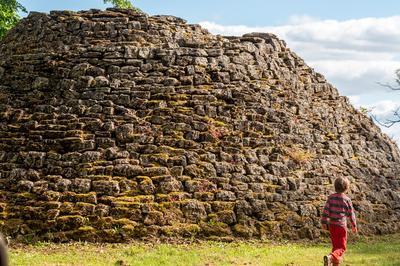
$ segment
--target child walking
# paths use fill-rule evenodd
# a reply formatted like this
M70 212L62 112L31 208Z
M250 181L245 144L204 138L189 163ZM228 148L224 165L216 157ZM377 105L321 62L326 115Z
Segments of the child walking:
M326 202L321 219L322 229L329 230L332 246L332 252L328 255L324 257L324 266L335 266L339 265L346 249L347 237L347 218L349 218L351 223L352 231L357 234L357 228L355 214L351 199L345 195L349 188L350 183L348 179L343 177L339 177L334 181L335 193L329 196Z

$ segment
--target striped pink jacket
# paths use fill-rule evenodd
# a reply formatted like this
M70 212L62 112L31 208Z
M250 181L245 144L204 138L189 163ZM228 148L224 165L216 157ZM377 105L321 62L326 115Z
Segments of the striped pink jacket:
M350 198L344 194L340 193L336 193L329 196L324 207L321 220L322 224L333 225L337 225L342 227L347 228L347 218L349 218L352 226L356 228L356 219L354 210L352 202Z

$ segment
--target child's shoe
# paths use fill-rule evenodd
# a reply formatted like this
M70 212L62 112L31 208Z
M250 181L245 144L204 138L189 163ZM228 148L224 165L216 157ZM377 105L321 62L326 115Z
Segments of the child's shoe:
M327 255L325 256L324 257L324 266L332 266L332 255Z

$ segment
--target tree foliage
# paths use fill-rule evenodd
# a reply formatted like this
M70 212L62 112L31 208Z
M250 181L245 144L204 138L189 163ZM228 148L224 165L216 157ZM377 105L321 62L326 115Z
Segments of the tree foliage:
M136 11L140 12L142 11L138 8L133 6L133 5L130 0L103 0L104 3L111 3L114 7L126 9L132 9Z
M21 5L18 1L14 0L0 0L0 39L5 35L7 31L13 27L20 19L19 12L24 12L26 13L27 11L24 6Z
M19 13L22 12L28 13L27 12L26 8L20 4L17 0L0 0L0 39L2 39L8 30L10 30L20 19ZM104 3L111 3L114 7L138 10L139 9L135 8L129 0L103 0Z
M132 9L134 8L131 2L132 1L126 0L103 0L105 4L106 3L110 3L114 5L116 7L121 8Z

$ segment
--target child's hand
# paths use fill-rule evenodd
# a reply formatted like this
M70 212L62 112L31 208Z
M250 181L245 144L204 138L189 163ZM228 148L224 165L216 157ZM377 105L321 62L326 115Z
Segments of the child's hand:
M358 234L358 230L357 227L352 227L352 232L356 234Z

